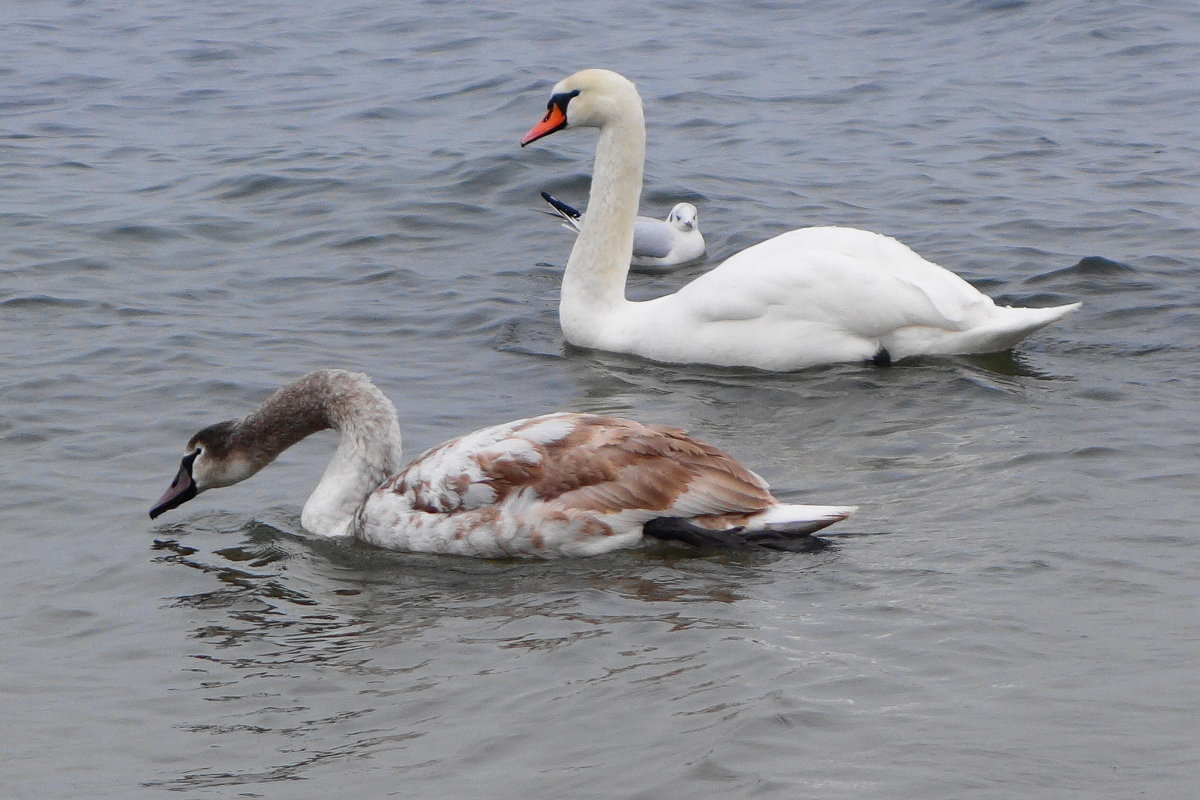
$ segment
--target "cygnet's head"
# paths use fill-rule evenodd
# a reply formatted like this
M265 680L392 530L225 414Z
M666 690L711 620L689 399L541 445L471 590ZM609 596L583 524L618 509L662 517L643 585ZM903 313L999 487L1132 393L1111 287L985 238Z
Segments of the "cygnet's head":
M233 446L233 436L239 421L229 420L206 427L190 438L186 446L179 470L170 486L149 512L151 519L190 500L208 489L228 486L246 479L259 470L263 465Z

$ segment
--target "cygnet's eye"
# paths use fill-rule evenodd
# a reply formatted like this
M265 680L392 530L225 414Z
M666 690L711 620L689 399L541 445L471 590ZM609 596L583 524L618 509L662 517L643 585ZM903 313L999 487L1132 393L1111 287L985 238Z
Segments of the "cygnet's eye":
M196 447L181 459L180 468L170 486L155 505L150 510L150 518L154 519L166 511L170 510L195 497L198 491L193 474L193 465L196 459L202 453L202 448Z
M195 444L190 449L181 459L181 471L185 471L189 475L194 474L194 464L198 457L203 454L204 450L202 446Z

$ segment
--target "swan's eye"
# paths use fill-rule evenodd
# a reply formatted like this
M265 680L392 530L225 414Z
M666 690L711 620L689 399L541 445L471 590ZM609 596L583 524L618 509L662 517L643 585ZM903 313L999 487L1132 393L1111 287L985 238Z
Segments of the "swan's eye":
M580 94L580 90L576 89L569 92L560 93L552 95L547 105L547 110L550 111L556 108L565 114L567 106L572 99Z

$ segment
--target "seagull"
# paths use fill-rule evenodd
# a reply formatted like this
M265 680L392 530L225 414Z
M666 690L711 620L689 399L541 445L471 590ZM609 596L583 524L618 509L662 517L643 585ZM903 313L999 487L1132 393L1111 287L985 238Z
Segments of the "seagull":
M682 202L675 205L664 221L639 215L635 223L634 239L631 263L643 271L659 271L697 260L705 254L705 242L698 223L698 210L690 203ZM563 227L577 234L582 226L583 213L544 191L540 195L553 208L554 212L542 212L562 219Z

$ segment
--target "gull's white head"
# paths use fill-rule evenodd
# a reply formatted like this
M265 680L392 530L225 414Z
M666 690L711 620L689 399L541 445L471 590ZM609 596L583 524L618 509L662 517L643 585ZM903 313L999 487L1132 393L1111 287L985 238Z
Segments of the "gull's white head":
M689 203L679 203L673 207L667 218L667 222L679 230L685 232L687 232L698 229L698 211L696 207Z

